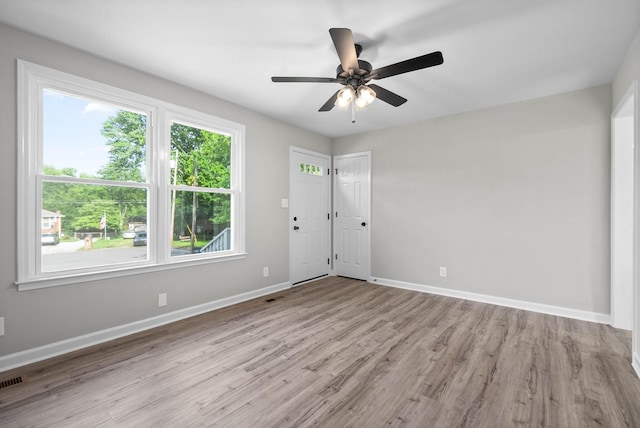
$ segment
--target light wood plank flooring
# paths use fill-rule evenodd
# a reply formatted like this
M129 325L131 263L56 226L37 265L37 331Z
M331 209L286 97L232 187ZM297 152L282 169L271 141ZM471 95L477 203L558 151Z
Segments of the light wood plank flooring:
M342 278L327 278L281 293L230 307L2 374L0 380L23 374L25 382L0 390L0 427L179 427L202 426L239 427L514 427L640 427L640 382L630 366L630 334L607 326L474 302L384 287Z

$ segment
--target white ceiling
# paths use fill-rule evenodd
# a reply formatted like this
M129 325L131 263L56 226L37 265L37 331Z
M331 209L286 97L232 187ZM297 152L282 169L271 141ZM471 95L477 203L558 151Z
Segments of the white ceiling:
M609 83L640 26L640 0L371 0L367 1L305 0L1 0L0 21L222 98L275 118L334 138L426 119ZM410 100L398 109L378 100L368 109L357 114L356 124L351 124L349 111L318 112L318 108L342 86L334 83L271 83L270 76L334 77L339 61L327 29L334 27L351 27L356 42L365 48L360 57L377 68L437 50L443 51L444 65L375 81L381 86Z

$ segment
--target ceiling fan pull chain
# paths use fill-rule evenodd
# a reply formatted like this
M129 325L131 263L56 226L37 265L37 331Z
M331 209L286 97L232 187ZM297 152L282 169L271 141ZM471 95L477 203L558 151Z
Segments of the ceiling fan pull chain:
M352 102L351 105L352 116L351 121L353 123L355 123L356 119L356 109L355 102Z

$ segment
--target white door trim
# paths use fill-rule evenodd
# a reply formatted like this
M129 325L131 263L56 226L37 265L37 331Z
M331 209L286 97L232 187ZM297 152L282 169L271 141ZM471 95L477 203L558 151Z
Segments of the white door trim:
M611 116L611 265L611 325L617 328L631 330L633 323L634 302L633 293L635 278L634 268L635 252L634 236L636 208L634 203L635 173L636 165L633 135L634 107L633 84L613 112Z
M612 179L611 220L612 224L611 261L612 274L611 279L611 322L615 327L616 317L616 310L615 305L617 289L613 273L614 269L614 261L617 256L614 235L614 224L616 216L614 193L615 166L614 161L616 140L615 127L617 119L631 116L633 155L633 225L631 233L633 237L632 252L632 262L633 276L631 296L632 300L633 320L631 328L632 332L632 353L631 357L632 367L640 378L640 290L639 275L640 269L639 238L640 240L638 217L640 213L640 172L637 168L640 164L640 150L637 150L640 138L638 125L640 112L640 101L638 97L638 81L634 80L612 113L612 137L612 151L611 155L612 163Z

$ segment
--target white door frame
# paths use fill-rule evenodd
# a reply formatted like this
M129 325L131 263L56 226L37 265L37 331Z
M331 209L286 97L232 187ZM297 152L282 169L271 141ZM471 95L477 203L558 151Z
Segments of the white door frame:
M611 325L617 328L631 330L633 325L634 301L634 255L635 219L636 211L634 203L635 173L636 165L633 135L634 107L633 84L613 112L611 118L611 270Z
M638 127L639 115L638 83L634 80L613 112L611 121L612 143L611 160L612 164L611 193L611 323L615 328L617 320L618 304L620 298L615 275L615 262L621 250L616 247L615 236L615 223L617 218L615 194L616 190L615 181L616 177L615 150L620 141L616 133L617 121L631 117L631 136L633 172L632 184L633 188L632 215L632 224L630 232L633 238L631 247L632 285L630 294L632 311L632 365L638 377L640 377L640 278L640 255L638 250L640 246L639 223L638 219L640 204L640 172L637 168L640 164L640 151L636 149L639 143L639 131ZM623 136L627 144L629 144L628 128ZM629 126L628 122L625 126Z
M321 158L325 159L330 170L332 165L331 163L332 159L331 156L301 148L293 146L289 146L289 160L288 164L289 172L289 198L288 207L289 243L289 279L292 284L296 286L301 285L307 281L297 282L294 283L294 276L293 272L294 264L294 224L291 213L293 190L294 177L291 173L291 169L292 157L294 152ZM324 232L327 245L327 258L331 258L331 226L332 222L329 218ZM328 182L326 186L326 209L328 215L331 211L331 180L330 171L328 171L327 178ZM320 276L330 275L331 264L327 263L326 273Z
M335 226L336 217L335 214L337 203L336 198L338 194L337 187L338 176L336 173L337 159L351 158L352 157L366 156L368 164L367 167L368 177L367 177L369 185L367 194L368 198L368 204L365 209L366 213L365 216L367 224L365 231L367 235L367 244L363 249L366 253L364 256L367 262L365 280L369 282L371 279L371 247L372 211L372 154L371 150L362 152L354 153L333 156L333 163L332 170L334 179L333 182L333 189L334 201L332 213L333 242L332 249L332 254L336 255L336 245L338 238L337 233L339 232ZM332 256L333 275L339 275L340 273L336 266L336 258Z

